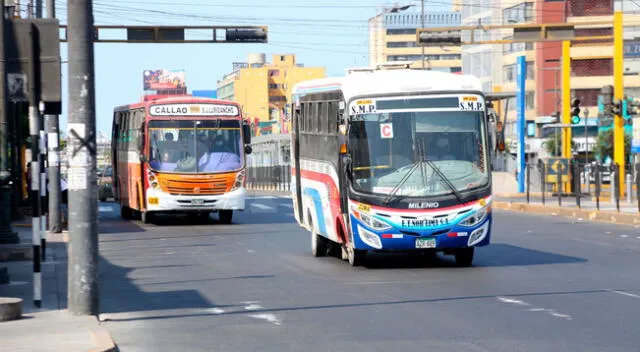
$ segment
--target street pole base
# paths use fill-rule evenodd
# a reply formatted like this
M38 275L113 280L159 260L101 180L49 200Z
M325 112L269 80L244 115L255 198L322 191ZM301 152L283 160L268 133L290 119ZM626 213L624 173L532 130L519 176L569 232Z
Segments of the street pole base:
M0 244L17 244L20 242L18 234L14 232L10 231L0 231Z

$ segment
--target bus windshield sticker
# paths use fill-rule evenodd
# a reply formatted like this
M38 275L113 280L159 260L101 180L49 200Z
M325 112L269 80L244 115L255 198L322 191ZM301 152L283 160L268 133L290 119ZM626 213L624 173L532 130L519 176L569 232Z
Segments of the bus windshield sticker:
M217 104L165 104L161 105L154 105L150 107L150 115L155 116L238 116L239 112L238 107L233 105Z
M376 104L374 100L360 100L353 102L350 107L350 114L353 115L369 114L377 112L376 111Z
M381 125L380 123L381 138L384 139L392 139L393 137L393 127L392 123L382 123Z
M461 96L459 99L459 104L460 110L467 111L484 111L484 105L482 101L475 96Z

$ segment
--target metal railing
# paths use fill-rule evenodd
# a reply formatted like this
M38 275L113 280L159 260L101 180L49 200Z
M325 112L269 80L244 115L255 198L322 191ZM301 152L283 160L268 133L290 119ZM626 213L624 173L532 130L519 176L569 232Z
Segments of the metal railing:
M246 188L249 190L290 191L291 175L291 167L288 165L277 165L273 166L247 167L247 173Z
M533 165L529 163L525 164L525 182L526 202L531 203L535 197L540 200L543 205L549 203L550 199L556 198L558 206L562 206L563 201L574 201L577 208L590 207L600 210L605 206L614 207L619 213L623 207L626 212L631 212L631 206L634 212L640 213L640 164L627 164L624 171L625 175L625 195L620 194L619 175L621 171L618 164L604 165L600 163L590 163L586 164L578 158L569 159L569 168L563 177L556 176L550 178L549 176L554 174L549 165L541 161Z

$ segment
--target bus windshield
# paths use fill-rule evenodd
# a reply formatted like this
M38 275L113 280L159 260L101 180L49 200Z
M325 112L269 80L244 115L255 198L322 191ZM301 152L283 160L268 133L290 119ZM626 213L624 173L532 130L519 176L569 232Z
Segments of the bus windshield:
M356 191L390 196L427 197L461 192L486 185L489 180L488 159L484 112L480 111L430 111L375 113L352 116L349 132L349 141L352 160L352 174L353 186Z
M158 171L181 173L209 173L233 171L241 169L243 165L242 150L241 127L240 120L151 120L148 127L149 132L150 150L149 165L151 169Z

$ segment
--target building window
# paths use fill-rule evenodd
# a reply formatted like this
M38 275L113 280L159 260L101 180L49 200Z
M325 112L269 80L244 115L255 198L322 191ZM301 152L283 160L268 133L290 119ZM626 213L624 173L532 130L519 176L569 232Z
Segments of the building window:
M387 48L400 48L417 47L417 43L414 41L410 41L412 42L387 42Z
M279 76L279 70L269 70L268 72L268 76L270 77L274 77Z
M598 0L596 1L569 1L569 16L592 16L613 15L614 0Z
M534 20L533 6L533 2L525 2L519 4L503 10L503 24L515 23L530 22Z
M572 91L572 96L581 100L581 106L598 106L598 96L601 94L600 89L577 89Z
M285 59L285 56L283 55L281 56L280 57L280 61L283 61L284 63Z
M387 35L398 35L415 34L417 29L415 28L411 29L387 29Z
M277 84L271 83L268 85L269 89L281 89L283 88L283 84Z
M572 76L582 77L589 76L611 76L613 73L613 59L587 59L585 60L572 60L571 65Z
M269 101L272 102L277 102L286 101L286 97L284 96L269 96Z
M534 49L534 43L530 42L523 43L521 42L513 42L515 43L504 44L503 46L504 54L509 54L526 51L530 51ZM505 37L504 39L513 39L510 35L509 37Z
M512 82L516 81L517 77L517 67L516 63L511 65L507 65L503 67L504 79L505 82ZM526 79L530 80L535 79L535 70L533 62L526 62Z

